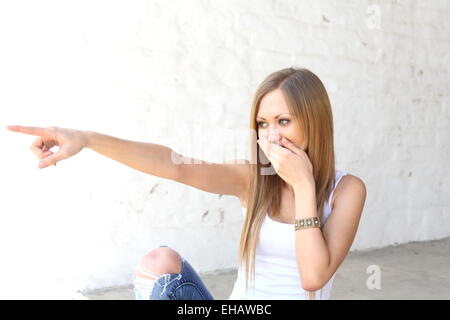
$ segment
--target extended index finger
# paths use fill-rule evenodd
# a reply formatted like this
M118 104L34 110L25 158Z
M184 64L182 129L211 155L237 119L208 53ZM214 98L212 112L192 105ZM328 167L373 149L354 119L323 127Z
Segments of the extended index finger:
M8 124L7 129L11 131L18 132L31 135L39 136L43 135L47 133L45 129L46 128L38 127L25 126L13 125L9 125Z

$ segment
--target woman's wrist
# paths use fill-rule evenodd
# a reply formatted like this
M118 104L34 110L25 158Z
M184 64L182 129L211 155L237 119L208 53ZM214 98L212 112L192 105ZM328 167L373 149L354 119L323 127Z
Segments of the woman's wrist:
M85 142L84 148L92 148L93 144L93 140L95 133L94 131L81 131L81 135L82 135Z
M294 193L298 192L300 193L309 192L309 191L315 194L315 181L313 180L311 181L307 181L295 184L293 186Z
M295 219L300 219L313 217L317 216L316 203L316 199L315 190L312 188L304 188L300 189L298 188L294 190L295 198Z
M295 197L301 198L304 199L310 199L315 198L316 194L315 193L315 188L312 187L307 185L308 186L296 186L293 188Z

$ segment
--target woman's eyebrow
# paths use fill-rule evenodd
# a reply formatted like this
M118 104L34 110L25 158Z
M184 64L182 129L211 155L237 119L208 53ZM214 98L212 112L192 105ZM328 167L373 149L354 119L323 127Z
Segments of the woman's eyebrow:
M286 114L290 115L290 113L282 113L278 115L274 118L277 119L280 115L284 114ZM263 120L267 120L265 118L258 116L256 117L259 118Z

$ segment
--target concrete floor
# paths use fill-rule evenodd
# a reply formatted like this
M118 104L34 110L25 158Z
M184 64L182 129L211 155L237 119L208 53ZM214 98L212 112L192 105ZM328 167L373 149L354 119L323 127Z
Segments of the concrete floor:
M429 299L450 299L450 237L439 240L420 242L416 242L372 250L356 252L350 252L338 270L333 284L331 300L339 300L356 299L361 300L398 299L402 300ZM228 298L237 275L236 270L224 270L219 272L205 273L199 273L202 279L214 297L221 300ZM122 287L108 288L80 293L88 299L101 300L123 300L134 299L131 285ZM368 278L374 279L374 271L368 266L378 266L380 271L380 288L369 289L367 283L374 284Z

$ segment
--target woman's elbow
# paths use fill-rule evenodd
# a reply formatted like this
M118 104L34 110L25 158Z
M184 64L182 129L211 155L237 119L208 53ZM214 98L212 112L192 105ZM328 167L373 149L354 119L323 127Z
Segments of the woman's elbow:
M324 285L321 280L317 279L304 279L306 280L302 280L301 285L304 290L309 291L313 291L320 290L323 286Z

